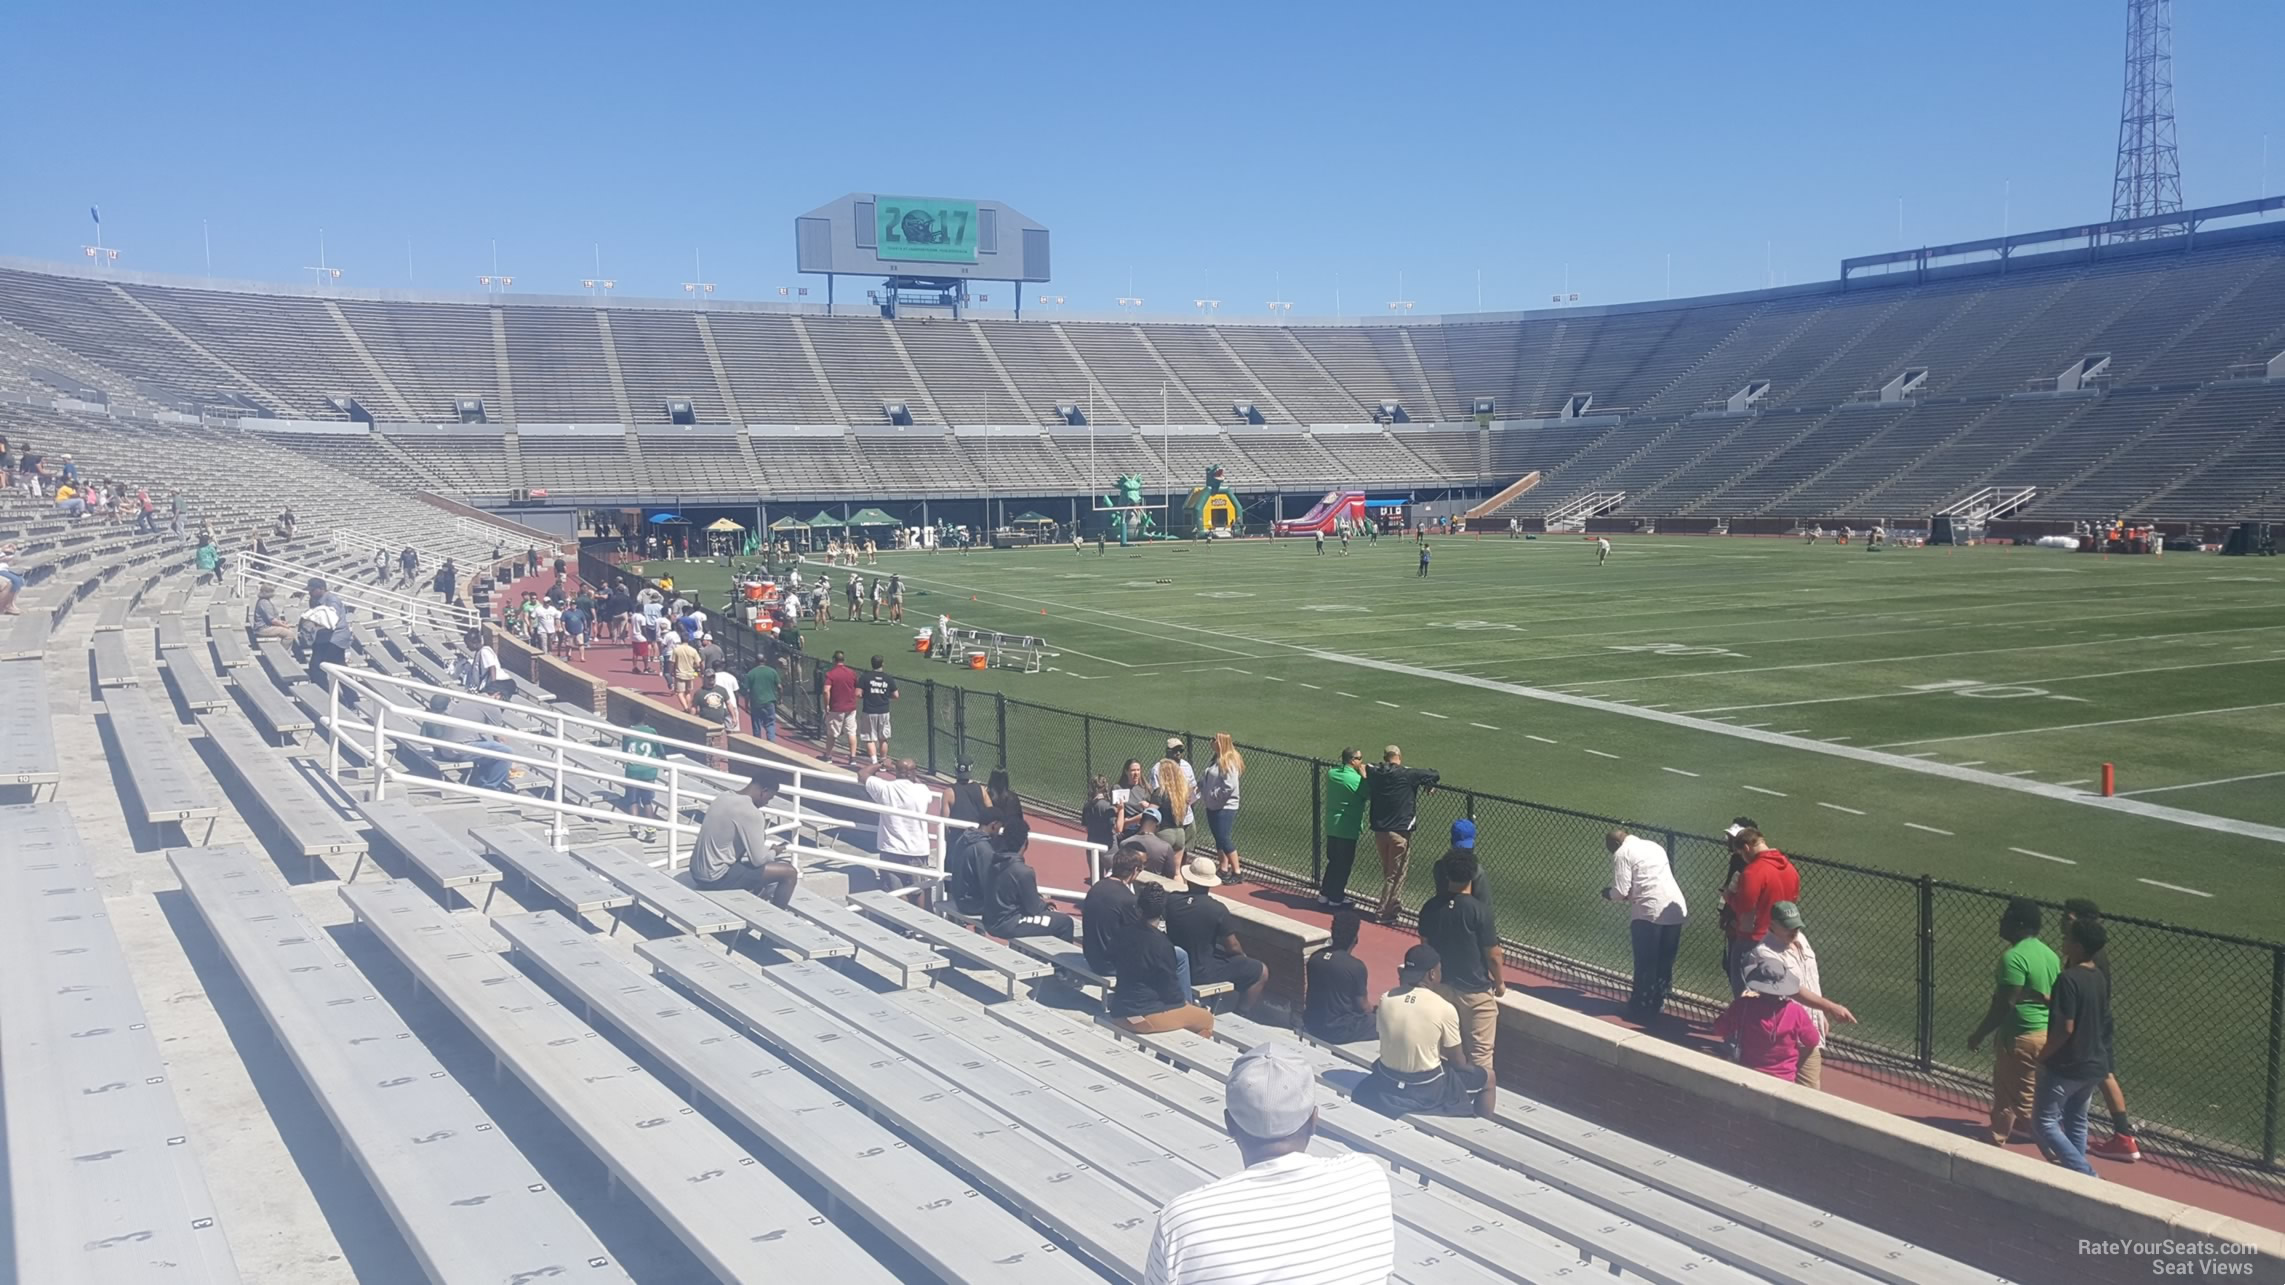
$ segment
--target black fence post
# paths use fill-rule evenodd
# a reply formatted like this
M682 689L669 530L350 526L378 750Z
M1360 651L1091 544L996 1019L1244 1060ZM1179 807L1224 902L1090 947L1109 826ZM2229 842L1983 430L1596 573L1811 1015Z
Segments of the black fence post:
M1007 740L1007 700L1003 693L994 693L998 750L998 759L997 766L1004 771L1008 765Z
M1935 988L1935 939L1932 876L1923 875L1918 879L1919 933L1917 966L1916 1025L1916 1064L1923 1071L1933 1067Z
M933 776L939 773L935 717L937 684L931 679L924 681L925 734L927 771Z
M967 688L956 688L954 703L954 726L955 756L956 762L970 762L966 744L966 720Z
M1476 816L1476 797L1473 791L1464 792L1464 816L1472 822Z
M1081 718L1082 727L1083 755L1080 776L1092 780L1092 717L1082 713Z
M2265 1168L2275 1169L2278 1155L2278 1129L2281 1045L2285 1043L2285 947L2272 947L2272 978L2263 1133L2263 1163Z
M1327 769L1323 763L1313 758L1308 760L1312 786L1311 825L1312 835L1311 852L1312 880L1323 892L1324 814L1324 782Z

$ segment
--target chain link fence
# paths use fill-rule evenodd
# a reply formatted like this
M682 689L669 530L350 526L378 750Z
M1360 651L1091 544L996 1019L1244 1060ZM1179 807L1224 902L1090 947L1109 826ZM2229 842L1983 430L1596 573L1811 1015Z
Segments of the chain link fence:
M2113 975L2117 1073L2143 1137L2221 1165L2276 1170L2285 1028L2285 946L2131 918L2105 917ZM1724 840L1651 820L1608 817L1472 789L1452 779L1422 796L1403 900L1414 907L1433 894L1433 867L1454 820L1469 816L1512 961L1599 995L1624 997L1632 968L1625 909L1599 897L1611 874L1604 836L1619 825L1664 845L1691 912L1675 970L1676 1006L1704 1018L1728 1001L1716 912L1729 858ZM1825 995L1851 1007L1858 1023L1835 1029L1835 1055L1921 1076L1973 1097L1988 1090L1990 1053L1969 1053L1965 1041L1989 1006L2003 944L1996 926L2011 894L1791 852L1802 878L1801 904ZM940 774L969 761L979 776L1003 767L1024 799L1076 814L1092 774L1116 780L1129 757L1149 768L1178 735L1201 765L1212 745L1197 729L1164 728L1054 708L932 680L903 684L894 719L893 748ZM1323 789L1332 760L1241 742L1246 764L1235 841L1249 875L1274 886L1315 893L1324 866ZM782 654L781 723L814 736L822 730L822 657ZM1346 892L1367 903L1381 894L1383 874L1368 830ZM761 660L766 645L756 633L727 629L721 642L740 672ZM647 583L607 561L591 543L580 562L588 583ZM2060 943L2060 906L2045 902L2047 941ZM1201 814L1189 844L1209 850L1213 841ZM806 641L830 653L831 633Z

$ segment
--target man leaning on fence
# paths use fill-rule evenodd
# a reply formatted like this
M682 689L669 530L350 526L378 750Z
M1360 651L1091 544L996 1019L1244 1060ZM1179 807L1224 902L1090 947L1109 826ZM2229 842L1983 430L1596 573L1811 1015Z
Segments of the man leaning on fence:
M1612 858L1611 882L1602 893L1604 899L1626 903L1630 912L1629 931L1633 964L1632 986L1627 1004L1629 1015L1640 1022L1659 1016L1671 988L1673 968L1687 914L1687 904L1671 869L1669 856L1661 846L1622 827L1608 832L1605 845Z

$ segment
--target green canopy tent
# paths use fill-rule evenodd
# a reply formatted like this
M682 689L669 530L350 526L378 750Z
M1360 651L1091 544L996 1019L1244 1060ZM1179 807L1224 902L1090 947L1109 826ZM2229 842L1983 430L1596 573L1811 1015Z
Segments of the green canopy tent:
M1055 520L1047 517L1035 511L1028 511L1010 520L1008 524L1012 526L1050 526L1055 525Z
M877 508L868 507L860 510L847 520L846 525L854 527L898 527L903 525L899 520Z
M813 530L822 530L835 529L848 525L842 520L822 510L807 521L806 525Z
M788 532L805 530L807 525L799 519L791 516L786 516L779 519L769 525L768 529L773 532Z

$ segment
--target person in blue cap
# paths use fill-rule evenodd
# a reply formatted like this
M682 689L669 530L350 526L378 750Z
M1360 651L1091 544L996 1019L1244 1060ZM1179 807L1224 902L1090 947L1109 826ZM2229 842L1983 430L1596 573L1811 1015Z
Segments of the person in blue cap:
M1450 845L1445 856L1455 853L1465 853L1478 860L1478 872L1472 888L1472 895L1488 907L1492 902L1486 875L1482 871L1481 854L1476 851L1476 823L1471 819L1464 818L1453 821L1450 832Z

